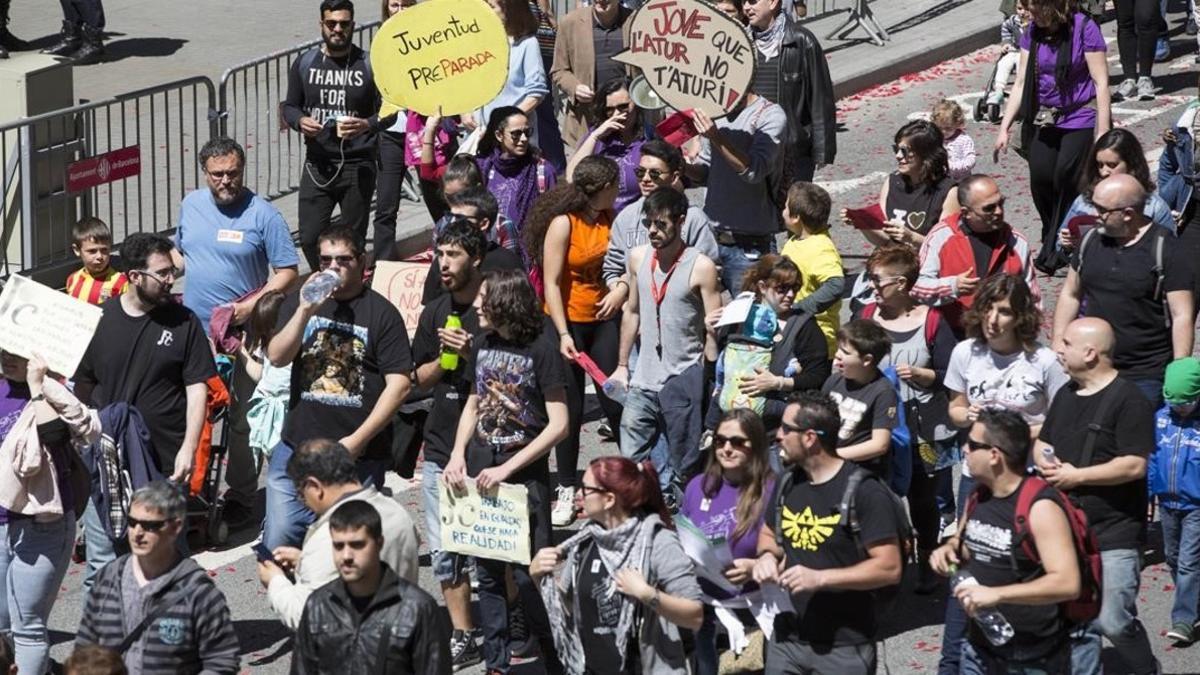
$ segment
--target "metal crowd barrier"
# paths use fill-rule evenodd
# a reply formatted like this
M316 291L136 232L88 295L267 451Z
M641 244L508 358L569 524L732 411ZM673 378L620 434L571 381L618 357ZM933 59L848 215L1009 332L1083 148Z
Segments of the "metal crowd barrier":
M303 169L304 143L302 136L283 125L281 103L286 97L290 67L302 54L321 43L320 38L287 49L278 51L227 69L221 76L219 84L219 109L221 113L221 132L244 145L247 157L245 185L265 199L275 199L298 190ZM354 36L356 44L368 50L381 21L358 25Z
M3 233L0 277L21 270L43 270L59 263L76 264L71 253L71 226L84 215L100 217L113 229L115 243L135 232L172 230L182 197L202 183L196 156L200 147L219 131L216 116L216 94L212 81L204 77L192 77L0 125L0 185L5 199L0 200L0 222ZM105 179L128 172L128 178L106 183Z

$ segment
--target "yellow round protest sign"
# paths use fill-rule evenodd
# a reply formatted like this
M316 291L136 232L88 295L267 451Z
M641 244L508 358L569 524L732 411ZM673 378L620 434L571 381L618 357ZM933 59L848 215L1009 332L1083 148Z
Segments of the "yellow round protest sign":
M426 0L397 13L381 26L371 45L371 61L376 85L386 102L427 115L435 113L440 105L443 115L462 114L483 106L495 98L503 88L508 74L508 40L502 21L484 0Z

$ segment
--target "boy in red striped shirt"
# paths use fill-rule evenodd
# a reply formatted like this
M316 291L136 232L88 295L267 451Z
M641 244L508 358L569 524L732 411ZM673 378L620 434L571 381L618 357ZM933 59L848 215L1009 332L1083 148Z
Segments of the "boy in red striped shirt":
M73 228L74 243L72 247L73 253L83 261L83 268L69 275L66 281L66 292L73 297L95 305L99 304L124 292L127 285L127 277L110 266L112 235L110 229L102 220L92 217L86 217L78 222Z

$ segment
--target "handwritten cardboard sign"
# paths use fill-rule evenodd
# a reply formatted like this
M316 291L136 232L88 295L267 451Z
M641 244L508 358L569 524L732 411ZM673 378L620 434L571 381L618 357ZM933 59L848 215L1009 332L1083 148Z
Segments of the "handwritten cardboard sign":
M528 565L531 560L527 487L501 483L494 491L481 496L473 480L467 479L465 493L456 493L444 483L439 482L439 516L441 523L441 542L443 550Z
M444 116L465 113L487 104L501 92L508 75L509 42L503 23L484 0L437 0L416 4L393 16L382 25L373 40L370 52L375 82L384 100L396 106L427 115L435 114L440 105Z
M631 17L629 48L615 56L615 60L640 68L654 92L675 110L702 110L713 118L723 117L739 105L753 80L756 61L756 52L749 35L742 26L711 5L699 0L652 0L637 10Z
M11 275L0 296L0 349L27 358L31 357L35 350L45 359L51 371L67 377L72 377L92 338L102 314L101 309L19 275Z
M423 308L422 299L425 281L429 270L431 257L427 256L420 256L404 261L381 261L377 263L372 282L372 288L386 297L400 311L411 341L415 334Z

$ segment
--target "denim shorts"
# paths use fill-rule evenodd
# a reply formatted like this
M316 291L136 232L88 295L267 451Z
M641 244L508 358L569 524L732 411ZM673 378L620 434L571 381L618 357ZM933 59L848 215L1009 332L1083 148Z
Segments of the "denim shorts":
M441 480L442 470L435 462L425 460L422 467L422 491L427 544L430 552L431 566L434 576L439 582L456 585L466 578L466 571L471 556L441 550L438 484Z

